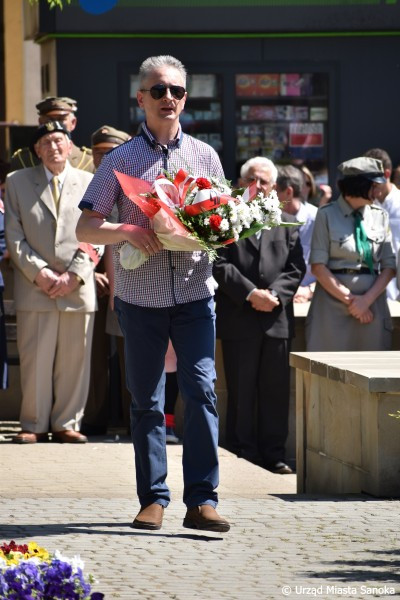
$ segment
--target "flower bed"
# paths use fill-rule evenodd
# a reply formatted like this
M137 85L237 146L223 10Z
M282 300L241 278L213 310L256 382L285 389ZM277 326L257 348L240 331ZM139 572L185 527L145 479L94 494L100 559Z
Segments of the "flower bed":
M4 542L0 547L0 600L87 600L100 600L104 598L103 593L91 592L91 585L95 580L89 573L86 581L83 572L84 564L78 555L70 559L57 552L51 553L34 542L30 542L26 544L16 544L14 540L8 543Z

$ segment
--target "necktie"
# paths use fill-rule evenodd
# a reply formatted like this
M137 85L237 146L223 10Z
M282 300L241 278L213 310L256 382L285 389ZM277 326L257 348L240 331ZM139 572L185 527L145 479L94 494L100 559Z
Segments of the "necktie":
M362 220L362 215L357 211L353 212L355 223L355 239L357 252L361 255L363 262L365 262L373 275L374 271L371 244L367 237Z
M53 197L57 211L58 211L58 206L60 197L59 180L57 176L54 176L51 181L51 188Z

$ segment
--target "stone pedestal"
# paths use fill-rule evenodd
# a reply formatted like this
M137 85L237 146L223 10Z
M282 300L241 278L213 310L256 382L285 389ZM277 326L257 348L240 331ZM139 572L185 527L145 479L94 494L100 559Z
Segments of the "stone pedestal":
M339 493L358 493L363 492L382 497L400 496L400 420L390 416L400 410L400 352L321 352L307 353L291 353L290 365L296 369L296 426L297 492L302 493L334 494Z

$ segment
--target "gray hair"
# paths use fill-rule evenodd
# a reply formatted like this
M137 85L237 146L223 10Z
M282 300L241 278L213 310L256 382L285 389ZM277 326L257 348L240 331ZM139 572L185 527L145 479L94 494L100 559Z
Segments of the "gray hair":
M289 187L292 187L293 191L293 194L295 198L301 197L303 185L304 185L304 177L302 172L297 168L291 165L287 165L279 168L279 172L277 180L277 185L281 190L285 190Z
M163 67L173 67L179 72L183 79L186 86L186 80L187 72L182 62L170 55L160 55L147 58L141 65L139 70L139 74L140 84L147 78L150 73Z
M258 156L248 159L242 166L240 172L240 176L247 179L250 169L258 167L262 169L267 169L270 173L273 184L276 182L278 174L278 170L274 163L269 159L265 157Z

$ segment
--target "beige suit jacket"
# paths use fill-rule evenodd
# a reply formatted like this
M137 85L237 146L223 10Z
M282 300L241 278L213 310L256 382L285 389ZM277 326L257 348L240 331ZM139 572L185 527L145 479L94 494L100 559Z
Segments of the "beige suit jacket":
M67 171L59 203L58 215L43 166L40 165L11 173L6 179L5 212L5 232L7 245L14 267L14 298L17 311L68 311L91 312L96 310L96 300L94 270L95 266L87 254L79 250L75 230L81 212L78 205L93 175L71 167ZM84 282L70 294L56 299L49 298L34 282L39 271L46 266L60 273L71 271L78 275Z

